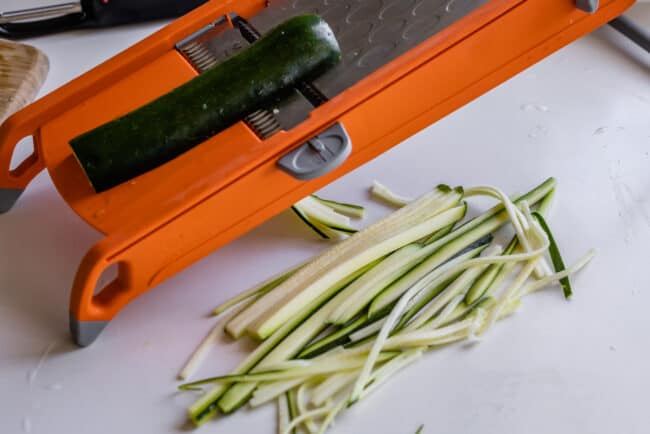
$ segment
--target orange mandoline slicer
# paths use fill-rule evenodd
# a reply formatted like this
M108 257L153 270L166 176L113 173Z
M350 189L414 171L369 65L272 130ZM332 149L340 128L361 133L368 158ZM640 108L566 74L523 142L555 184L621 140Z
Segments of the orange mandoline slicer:
M130 300L323 186L378 155L572 41L622 14L635 1L629 0L573 0L212 0L137 44L12 116L0 128L0 212L7 212L34 177L46 167L59 193L81 218L107 236L91 248L81 262L73 286L70 305L71 332L79 346L89 345L123 306ZM290 98L253 114L167 164L101 194L94 193L72 155L69 140L142 105L180 85L245 46L290 16L306 12L319 14L331 25L342 48L342 64L312 83L301 84ZM32 135L35 152L14 170L9 170L12 153L18 141ZM118 263L118 277L96 294L95 287L103 270Z

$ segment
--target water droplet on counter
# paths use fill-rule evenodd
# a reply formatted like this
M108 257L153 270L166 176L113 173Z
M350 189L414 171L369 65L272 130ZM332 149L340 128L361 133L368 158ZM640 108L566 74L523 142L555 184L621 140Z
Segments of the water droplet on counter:
M612 345L610 345L609 348L610 351L615 352L616 352L617 349L616 346Z
M526 104L522 104L520 107L521 110L527 112L531 112L535 111L540 112L548 112L549 110L548 106L540 104L528 103Z
M548 128L541 125L537 125L527 136L531 139L536 139L541 136L544 136L548 134Z
M606 127L599 127L594 131L593 135L601 135L606 133L609 129Z
M451 0L446 4L445 9L445 11L448 13L452 12L454 10L455 6L454 4L456 0Z

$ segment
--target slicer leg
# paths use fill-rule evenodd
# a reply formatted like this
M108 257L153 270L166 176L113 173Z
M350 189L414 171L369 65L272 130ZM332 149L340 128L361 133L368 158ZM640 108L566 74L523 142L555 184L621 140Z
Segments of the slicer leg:
M19 189L4 189L0 188L0 214L8 212L14 205L23 192L25 190Z
M109 322L110 321L80 321L70 312L69 321L71 334L74 341L79 347L85 347L93 343Z

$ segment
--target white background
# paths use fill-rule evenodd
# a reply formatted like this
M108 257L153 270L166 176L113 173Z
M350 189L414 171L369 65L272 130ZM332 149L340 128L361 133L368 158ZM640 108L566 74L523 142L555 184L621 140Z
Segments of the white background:
M578 41L323 190L323 196L368 204L371 222L389 210L368 200L366 188L376 177L402 193L418 195L440 182L457 185L494 184L519 193L552 175L559 179L559 194L550 221L568 262L575 260L591 246L601 251L589 268L575 280L575 298L565 303L558 288L529 297L516 316L499 324L480 345L455 347L432 353L340 418L333 433L411 433L423 422L427 433L647 433L650 420L648 409L650 333L650 149L650 58L609 29L602 29ZM184 429L184 410L193 397L175 394L175 373L214 322L205 316L213 306L264 278L326 247L289 213L282 214L132 302L112 322L93 346L80 351L70 343L67 326L69 288L82 254L101 237L81 221L61 200L45 173L36 178L12 212L0 216L0 433L175 433ZM51 73L43 91L48 92L152 32L158 24L60 35L30 41L51 56ZM276 422L270 407L208 423L203 432L246 433L273 433ZM223 340L204 366L199 376L224 373L240 359L247 346ZM630 15L650 27L650 5L635 7ZM2 9L27 5L28 1L2 0ZM34 374L43 351L52 344L53 351Z

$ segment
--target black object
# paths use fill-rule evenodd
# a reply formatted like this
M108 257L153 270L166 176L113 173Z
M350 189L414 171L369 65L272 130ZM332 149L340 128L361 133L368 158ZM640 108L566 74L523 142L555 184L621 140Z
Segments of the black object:
M125 24L178 17L207 2L209 0L82 0L75 2L18 11L0 13L0 37L12 39L17 39L44 35L69 30L88 28L106 27Z
M637 44L647 52L650 52L650 35L642 28L625 16L619 16L619 17L609 22L609 25L631 40Z

